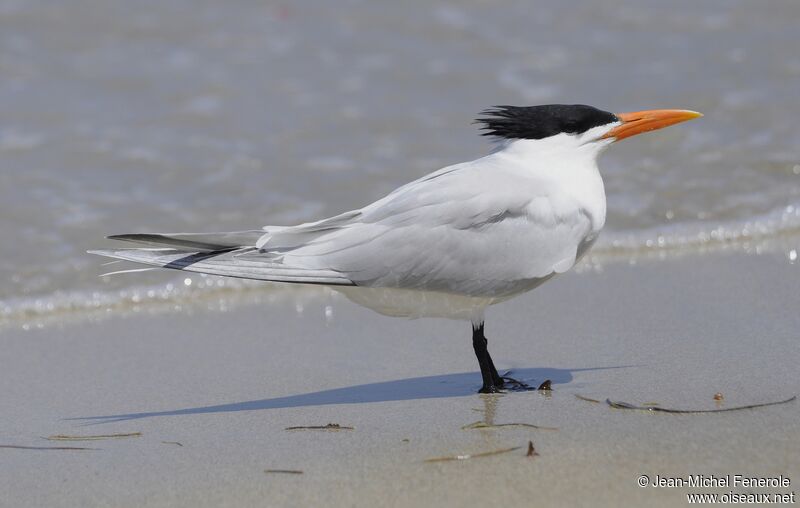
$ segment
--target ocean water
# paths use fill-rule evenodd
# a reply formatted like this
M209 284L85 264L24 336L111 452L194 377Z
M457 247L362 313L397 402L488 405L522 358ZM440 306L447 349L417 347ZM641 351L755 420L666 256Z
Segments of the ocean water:
M586 266L646 256L711 255L726 249L785 251L787 263L796 261L800 217L800 4L796 0L622 1L321 2L71 0L66 2L0 0L0 319L73 310L106 309L147 300L171 301L208 287L234 292L252 285L164 271L99 278L119 265L104 268L102 259L85 254L86 249L113 245L103 237L115 233L237 230L308 221L362 206L404 183L443 166L480 157L492 147L471 122L483 108L498 104L587 103L612 111L673 107L702 111L705 118L614 145L601 159L609 206L607 227Z

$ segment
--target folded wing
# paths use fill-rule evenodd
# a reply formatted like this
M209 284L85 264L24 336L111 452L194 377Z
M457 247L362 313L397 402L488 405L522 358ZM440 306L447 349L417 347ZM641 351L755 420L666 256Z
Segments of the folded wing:
M97 254L167 268L254 279L287 282L415 289L479 296L502 297L530 288L553 275L569 269L580 255L580 249L591 227L589 218L567 197L550 189L547 182L533 180L528 174L481 160L446 168L407 185L366 207L320 221L291 227L268 226L261 230L211 234L119 235L111 238L171 246L167 249L131 249L92 251Z

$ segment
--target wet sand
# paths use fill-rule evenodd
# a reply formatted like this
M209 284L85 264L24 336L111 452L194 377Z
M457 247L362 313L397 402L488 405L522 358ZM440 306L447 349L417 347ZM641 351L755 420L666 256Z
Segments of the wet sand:
M0 449L0 488L8 506L443 506L624 505L683 506L690 492L791 492L800 480L800 403L723 413L683 415L623 410L578 399L575 395L640 404L655 402L664 407L711 409L785 399L800 392L798 286L800 267L780 255L718 255L630 265L609 265L603 271L564 275L533 292L489 310L486 330L495 362L529 383L554 382L551 394L532 392L476 396L480 381L466 323L427 319L411 321L383 317L338 298L326 320L325 301L312 301L300 315L288 301L267 306L241 306L227 312L163 313L48 326L31 332L10 327L0 331L0 387L0 445L89 447L97 450ZM789 476L793 486L783 489L639 488L636 482L642 476L710 475ZM142 436L92 441L46 441L42 436L137 433ZM427 464L427 458L489 451L518 446L522 448L501 455ZM476 420L497 424L518 422L558 428L549 430L515 427L462 430ZM351 430L283 430L287 427L332 423L355 427ZM539 456L525 457L529 439ZM302 474L263 472L268 469L299 470Z

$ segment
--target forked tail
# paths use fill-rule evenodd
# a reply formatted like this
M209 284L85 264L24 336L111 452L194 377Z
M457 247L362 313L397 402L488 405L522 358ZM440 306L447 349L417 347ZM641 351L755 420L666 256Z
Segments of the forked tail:
M240 278L280 282L354 286L352 281L335 270L311 268L299 266L288 266L282 262L282 257L260 251L255 246L256 241L263 235L264 231L245 231L241 232L202 234L138 234L116 235L108 238L155 245L164 245L168 247L89 250L88 253L124 260L156 267Z

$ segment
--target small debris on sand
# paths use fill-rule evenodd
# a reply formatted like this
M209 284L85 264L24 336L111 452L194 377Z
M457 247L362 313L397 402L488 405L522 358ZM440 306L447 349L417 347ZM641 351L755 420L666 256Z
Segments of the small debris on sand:
M540 430L557 430L559 428L542 426L526 423L515 423L489 424L482 421L471 423L462 427L463 430L476 429L489 429L507 427L519 427L530 428Z
M59 435L54 435L43 438L52 441L88 441L95 440L118 439L135 437L139 437L143 434L140 432L134 432L132 433L111 434L105 435L93 435L81 436Z
M535 449L534 445L532 441L529 441L528 445L528 449L526 455L526 457L532 457L539 456L539 454Z
M32 446L10 445L0 445L0 448L13 449L36 450L100 450L96 448L76 447L69 447L47 446Z
M337 423L328 423L327 425L317 426L295 426L284 428L288 431L301 430L329 430L333 431L346 430L353 430L356 428L349 426L343 426Z
M522 447L518 446L517 447L507 448L480 453L438 457L426 459L424 462L433 462L456 461L465 460L502 454L517 450Z

